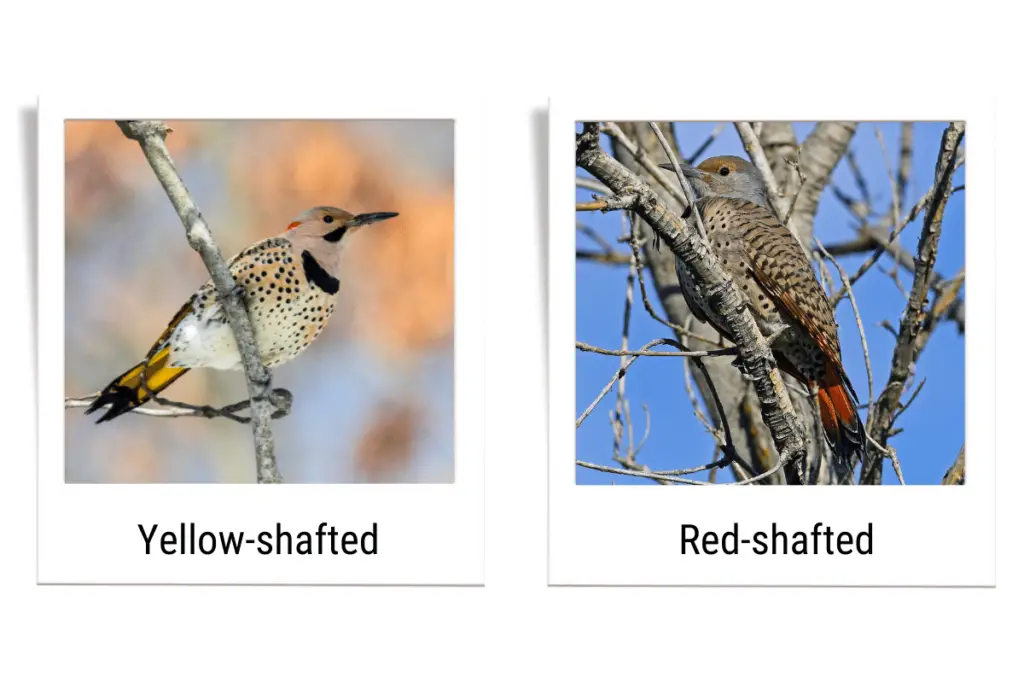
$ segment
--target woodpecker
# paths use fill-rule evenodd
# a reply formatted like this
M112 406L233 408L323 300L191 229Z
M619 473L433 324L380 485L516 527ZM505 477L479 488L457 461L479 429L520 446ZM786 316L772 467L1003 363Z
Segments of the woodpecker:
M771 347L781 369L811 387L816 386L821 419L830 448L849 465L863 458L866 435L856 408L856 393L843 367L836 320L829 300L799 242L768 208L767 188L759 171L748 161L735 155L709 158L695 167L681 163L682 174L688 178L697 197L696 208L700 214L711 249L733 279L746 306L766 337L787 326ZM676 266L682 292L694 316L716 328L725 338L734 342L723 320L713 314L685 264L677 259ZM660 167L672 170L670 163Z
M262 361L268 367L278 366L296 357L320 334L335 307L341 285L339 278L345 251L355 233L367 225L398 216L394 212L382 212L353 215L339 208L323 206L310 209L298 216L280 235L259 241L233 257L228 263L250 317ZM239 370L243 367L232 331L211 279L198 289L174 316L143 360L112 380L87 409L86 414L110 406L97 423L108 421L149 401L192 368L212 368L222 370Z

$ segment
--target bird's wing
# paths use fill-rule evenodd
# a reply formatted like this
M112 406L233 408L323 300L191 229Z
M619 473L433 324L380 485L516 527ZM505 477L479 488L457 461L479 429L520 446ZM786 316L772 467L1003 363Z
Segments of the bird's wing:
M742 248L729 252L739 254L758 282L791 324L799 325L815 342L831 363L842 375L844 382L852 389L851 383L843 370L834 314L826 293L816 278L813 269L797 239L775 217L767 208L741 199L718 197L706 201L701 209L705 223L715 219L733 227L732 232L741 238Z
M189 313L193 311L193 304L199 297L210 300L205 303L204 314L207 319L216 319L223 320L224 316L217 295L216 288L211 278L205 282L186 302L170 321L164 331L147 354L147 358L155 356L166 344L174 330ZM290 242L286 239L278 237L271 237L256 243L227 260L227 264L233 277L239 283L250 269L254 269L256 265L247 263L243 258L257 252L275 249L290 249Z
M146 358L153 358L166 345L171 335L180 322L192 311L192 305L198 293L191 296L170 321L163 332L148 352Z

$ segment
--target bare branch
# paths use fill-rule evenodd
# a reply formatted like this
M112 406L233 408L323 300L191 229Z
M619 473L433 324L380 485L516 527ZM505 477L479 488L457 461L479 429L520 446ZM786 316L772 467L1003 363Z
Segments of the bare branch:
M685 350L685 347L674 340L666 338L654 340L638 350L622 349L610 349L593 346L584 342L576 341L575 345L578 350L603 355L622 357L686 357L695 358L721 356L737 356L737 347L731 347L715 350L703 351ZM652 351L647 349L658 345L670 345L683 350L670 352Z
M901 125L900 146L900 160L897 173L897 193L901 207L906 203L906 195L912 169L913 135L914 122L905 122Z
M846 152L858 124L851 122L821 122L816 125L800 147L799 164L803 179L799 192L793 200L793 207L786 226L800 239L802 244L810 246L814 227L814 220L823 191L835 168Z
M634 470L611 467L583 461L575 460L576 465L585 468L608 473L645 478L663 482L694 485L706 485L709 483L695 480L687 479L676 476L660 474L645 468ZM696 472L703 471L711 466L704 466L699 468L695 468L691 471Z
M247 400L220 407L208 405L198 405L169 400L161 396L151 395L153 401L165 408L136 407L129 412L152 417L176 418L181 417L224 418L243 424L251 423L251 417L241 416L236 413L251 407L251 402ZM281 388L273 389L274 401L277 408L271 417L276 420L287 416L290 412L292 397L288 390ZM88 396L73 398L67 396L64 400L64 409L77 408L88 408L100 394L93 394Z
M952 466L948 469L943 478L942 485L963 485L965 482L965 445L962 445L957 457Z
M586 260L611 265L628 265L632 263L633 259L632 255L626 253L614 251L596 251L576 249L576 258L580 260Z
M616 406L613 417L613 455L615 460L620 461L620 448L624 423L624 416L628 409L625 396L626 382L626 373L622 372L619 379ZM621 341L621 349L628 349L629 341L629 334L633 303L634 283L638 266L635 257L627 271ZM627 237L632 233L628 212L623 212L624 233ZM623 356L620 360L620 368L624 368L627 359ZM627 461L632 462L632 448L629 447Z
M683 207L685 211L696 204L696 195L690 184L682 172L680 164L667 140L656 122L648 122L651 128L668 157L688 203ZM702 218L699 211L693 211L693 220L702 239L706 242L707 237Z
M862 204L866 209L864 214L871 214L872 201L869 186L856 160L855 154L852 148L846 152L846 159L854 179L854 182L860 194Z
M709 135L697 149L689 156L685 158L687 164L692 165L701 157L714 142L725 128L725 123L718 123Z
M618 125L613 122L604 122L600 128L600 132L605 132L625 147L650 176L654 179L684 208L692 203L687 198L682 187L678 186L669 179L662 170L657 167L640 147L626 135Z
M595 196L594 200L589 202L578 202L576 205L576 211L596 211L605 212L619 210L629 206L633 203L634 198L629 196L598 198Z
M898 225L901 214L901 207L900 190L894 175L881 130L876 125L875 130L876 138L879 144L884 161L890 185L892 196L891 203L892 225Z
M849 280L854 284L869 271L885 252L889 251L904 264L905 258L896 240L902 232L934 199L936 188L934 183L893 231L886 233L884 227L863 228L865 232L880 244L875 251L858 269ZM949 317L957 321L962 334L965 314L962 298L951 307ZM829 299L834 307L846 293L845 287ZM964 164L964 157L958 154L952 168L954 172ZM933 287L941 282L941 277L932 271L929 284ZM912 270L916 269L916 260L907 254L912 265L905 266Z
M946 203L950 195L957 151L964 134L964 122L952 122L944 132L936 165L934 189L925 209L924 221L918 245L915 274L907 305L901 317L897 341L893 354L889 378L885 388L881 393L872 416L871 436L884 450L892 427L894 415L911 373L911 367L923 348L915 342L925 323L925 305L929 289L928 285L935 263ZM881 482L881 459L870 451L861 473L860 483L876 484Z
M607 195L611 195L612 193L607 187L595 180L583 177L576 177L576 186L581 188L590 190L597 193Z
M250 399L258 483L279 483L281 479L277 469L271 424L272 414L276 411L272 396L271 375L262 362L251 322L236 283L205 221L190 195L175 167L164 142L170 129L160 121L117 121L125 136L138 142L146 158L169 198L185 228L186 236L191 247L198 252L210 274L233 333L245 373Z
M859 228L857 236L849 241L824 246L835 257L884 249L900 267L909 272L915 272L915 257L896 240L890 241L890 232L886 227L865 225ZM950 304L946 318L956 323L959 333L963 334L965 330L965 301L961 296ZM946 281L941 273L933 271L929 285L937 296L943 293L942 288ZM848 290L844 287L841 291L829 297L835 306ZM867 270L863 266L857 271L863 275ZM872 266L876 260L873 254L869 261ZM900 222L905 228L905 222ZM898 230L902 232L902 227Z
M770 207L781 222L790 212L791 201L787 198L782 196L777 181L759 140L750 122L735 122L735 127L746 151L752 162L765 180Z
M799 180L799 172L796 167L799 160L799 145L791 123L779 121L763 122L760 132L756 131L757 135L779 187L780 193L792 199Z

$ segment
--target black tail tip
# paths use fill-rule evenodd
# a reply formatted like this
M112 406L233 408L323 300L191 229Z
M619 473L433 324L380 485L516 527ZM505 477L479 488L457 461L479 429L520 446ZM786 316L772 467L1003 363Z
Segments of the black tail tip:
M88 416L102 407L111 406L95 423L98 424L109 421L123 414L132 410L139 405L136 399L136 393L127 387L121 386L113 386L104 390L84 412Z

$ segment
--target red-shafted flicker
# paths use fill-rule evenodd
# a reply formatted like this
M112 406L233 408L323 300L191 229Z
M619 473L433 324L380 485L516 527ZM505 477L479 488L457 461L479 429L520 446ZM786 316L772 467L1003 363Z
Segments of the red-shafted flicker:
M259 241L233 257L228 264L236 283L241 289L263 362L268 368L283 364L301 353L322 331L337 302L344 254L354 233L366 225L397 216L390 212L354 215L335 207L315 207L298 216L280 235ZM172 319L144 359L112 381L86 410L87 414L106 406L111 406L98 422L108 421L145 403L192 368L241 370L241 360L231 328L211 279L198 289Z
M799 242L768 208L766 183L754 165L738 156L709 157L696 167L682 165L682 173L688 178L697 196L697 205L710 246L734 282L764 336L775 334L784 326L789 326L771 346L780 368L811 387L816 386L822 424L830 448L850 465L862 458L866 441L864 428L856 409L856 394L842 364L837 325L829 300ZM716 328L727 339L733 341L726 325L712 313L684 263L677 259L677 273L683 294L694 316Z

